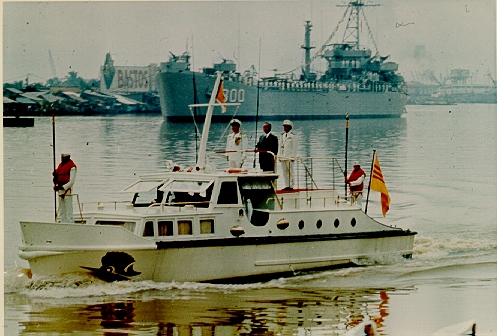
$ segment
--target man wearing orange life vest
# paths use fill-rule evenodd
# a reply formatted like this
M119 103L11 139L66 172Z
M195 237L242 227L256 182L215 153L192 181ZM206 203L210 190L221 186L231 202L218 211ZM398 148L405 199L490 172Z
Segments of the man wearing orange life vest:
M353 170L346 179L345 183L349 184L350 192L352 199L357 205L361 206L362 202L364 185L364 181L367 174L362 170L358 161L353 163Z
M58 192L59 198L58 222L69 223L74 222L73 208L72 189L76 178L77 168L75 164L71 159L69 154L61 154L61 162L53 174L54 190Z

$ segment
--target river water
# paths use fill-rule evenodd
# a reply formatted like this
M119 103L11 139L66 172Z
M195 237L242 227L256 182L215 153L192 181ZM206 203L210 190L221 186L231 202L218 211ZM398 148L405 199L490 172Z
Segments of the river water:
M52 220L54 215L53 193L51 188L52 154L52 126L50 118L36 118L34 128L4 128L4 332L8 335L155 335L160 331L165 335L340 335L364 319L374 319L381 335L430 335L445 326L469 320L477 322L477 335L497 335L497 171L496 141L497 105L460 105L450 106L407 106L408 113L401 118L368 120L350 119L348 150L349 165L353 160L360 160L368 174L373 150L377 151L391 199L391 207L385 218L381 215L378 192L371 192L367 214L384 223L416 231L413 258L386 264L297 274L290 278L281 278L259 283L223 285L191 283L159 283L148 281L104 283L89 277L29 278L25 275L27 264L17 257L17 247L21 241L19 220ZM79 169L75 189L82 201L113 200L116 192L135 181L136 175L161 171L169 160L188 165L194 164L196 136L192 124L171 124L164 122L161 116L60 117L56 119L57 153L70 152ZM345 148L345 120L296 121L294 131L299 136L299 156L336 156L343 167ZM212 129L211 148L223 149L225 125L215 124ZM255 123L245 122L241 128L255 141ZM273 131L282 132L281 122L274 122ZM314 173L318 176L326 167L316 166Z

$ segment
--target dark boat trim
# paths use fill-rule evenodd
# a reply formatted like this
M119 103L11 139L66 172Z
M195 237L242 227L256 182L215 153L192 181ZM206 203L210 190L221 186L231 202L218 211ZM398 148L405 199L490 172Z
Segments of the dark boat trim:
M258 120L261 121L272 121L289 119L296 120L331 120L344 119L344 115L306 115L277 115L265 116L259 115ZM398 118L402 116L401 114L379 114L357 115L349 115L349 119L375 119L394 118ZM165 116L166 119L171 122L186 122L191 123L193 116ZM228 122L232 119L232 115L226 115L218 116L214 115L212 118L213 123L223 121ZM255 121L257 116L251 116L237 115L237 118L242 121ZM195 116L195 122L202 122L205 120L205 116Z
M210 239L194 240L180 241L160 241L156 243L158 249L186 248L203 247L218 247L235 246L258 245L280 244L291 243L301 243L303 242L341 240L364 239L373 239L391 237L412 236L418 233L408 230L389 230L387 231L366 232L358 233L336 234L309 235L303 236L276 236L254 237L241 237Z

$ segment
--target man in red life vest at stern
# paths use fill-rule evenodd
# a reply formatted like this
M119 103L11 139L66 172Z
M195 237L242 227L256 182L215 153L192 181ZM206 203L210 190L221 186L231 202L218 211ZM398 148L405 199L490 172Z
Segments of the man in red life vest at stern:
M353 169L345 181L349 186L350 190L350 193L352 197L352 201L356 203L357 205L362 206L363 191L364 187L364 181L367 174L362 170L358 161L353 163Z
M75 163L71 159L69 154L61 154L61 162L53 174L54 190L58 192L59 198L58 222L69 223L73 223L74 221L73 209L72 188L75 182L77 170Z

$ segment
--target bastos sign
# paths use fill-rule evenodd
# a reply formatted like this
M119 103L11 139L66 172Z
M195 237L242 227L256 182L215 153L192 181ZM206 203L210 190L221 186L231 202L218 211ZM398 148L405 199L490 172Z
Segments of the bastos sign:
M153 64L148 66L114 66L113 61L108 53L104 66L102 66L100 70L101 74L101 79L100 84L101 92L118 92L122 93L131 92L148 92L156 90L155 76L158 68Z

